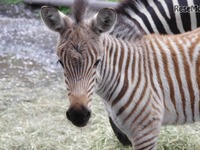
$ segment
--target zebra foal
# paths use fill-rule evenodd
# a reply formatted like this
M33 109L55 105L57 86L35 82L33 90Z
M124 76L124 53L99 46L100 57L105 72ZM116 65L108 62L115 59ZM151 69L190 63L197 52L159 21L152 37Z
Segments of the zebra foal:
M156 145L160 131L161 125L191 123L200 120L200 58L200 28L184 34L163 36L161 35L145 35L132 40L124 40L105 33L113 28L117 17L116 12L110 8L106 8L102 9L96 14L90 18L84 19L84 14L87 6L85 1L80 0L76 0L73 11L74 15L74 19L72 19L52 7L43 6L41 10L41 16L44 22L50 29L59 33L60 37L57 48L57 54L64 71L65 81L67 87L70 104L66 114L67 117L75 126L82 127L86 125L91 115L90 104L94 92L101 96L105 103L106 109L114 124L127 135L135 150L145 150L156 149Z

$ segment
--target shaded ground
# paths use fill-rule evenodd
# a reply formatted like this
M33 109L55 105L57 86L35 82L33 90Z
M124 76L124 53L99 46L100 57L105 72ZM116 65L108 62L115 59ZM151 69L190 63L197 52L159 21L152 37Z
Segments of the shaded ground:
M57 36L45 28L40 20L23 18L12 18L5 16L0 18L0 26L1 24L0 33L0 63L1 69L0 76L1 86L0 84L1 93L9 91L10 92L16 87L32 88L31 89L38 87L48 87L49 84L56 81L60 83L61 78L62 80L61 70L56 63L57 59L54 52ZM22 92L18 95L20 96L24 95L28 96L26 92ZM9 94L4 95L9 98ZM17 99L17 97L12 96L13 98ZM17 94L13 90L12 93ZM33 92L30 96L35 94Z
M38 14L40 6L27 5L23 3L13 4L6 4L0 1L0 17L6 17L4 16L11 18L39 18L39 12Z

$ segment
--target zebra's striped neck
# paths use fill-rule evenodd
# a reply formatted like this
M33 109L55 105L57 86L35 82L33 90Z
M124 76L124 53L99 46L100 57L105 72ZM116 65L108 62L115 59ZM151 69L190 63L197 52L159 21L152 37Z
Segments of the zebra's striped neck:
M136 81L140 78L144 78L143 82L145 80L144 74L144 70L146 67L142 69L140 69L146 65L143 58L145 57L144 54L146 53L144 48L141 48L141 42L135 41L133 45L128 41L126 41L112 37L113 36L105 36L103 42L104 52L104 56L101 64L100 71L100 79L97 90L97 94L107 101L109 101L114 104L125 95L124 91L128 89L130 84L133 80ZM133 88L136 85L132 85Z

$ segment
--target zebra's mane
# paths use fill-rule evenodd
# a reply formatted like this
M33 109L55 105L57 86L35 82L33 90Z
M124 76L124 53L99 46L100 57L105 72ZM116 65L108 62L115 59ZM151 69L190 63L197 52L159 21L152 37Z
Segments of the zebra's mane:
M127 8L132 7L132 4L134 7L138 6L138 2L143 1L148 1L146 0L124 0L120 2L119 2L118 6L115 9L115 10L117 13L117 19L116 24L112 31L111 30L110 34L117 37L118 38L126 39L129 40L133 40L141 37L142 35L146 34L144 30L140 25L137 20L130 16L125 10Z
M73 9L72 7L73 13L73 14L75 21L77 24L81 22L82 22L82 20L86 17L84 17L86 13L86 11L88 7L88 1L86 0L75 0L73 4Z
M117 38L119 38L125 40L129 40L129 41L137 39L143 36L144 34L145 36L145 32L144 31L139 24L136 23L138 22L133 22L132 19L131 19L126 16L119 13L117 15L117 20L115 25L113 29L112 30L111 32L110 30L110 35L115 36Z

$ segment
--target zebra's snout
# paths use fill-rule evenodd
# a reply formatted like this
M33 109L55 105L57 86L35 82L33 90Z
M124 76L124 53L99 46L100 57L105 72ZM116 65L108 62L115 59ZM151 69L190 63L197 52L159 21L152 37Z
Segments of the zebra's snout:
M72 108L74 107L69 108L67 112L66 111L66 115L69 121L70 120L75 126L79 127L81 127L85 126L90 118L91 114L91 111L86 108L87 107L82 106L79 108Z

